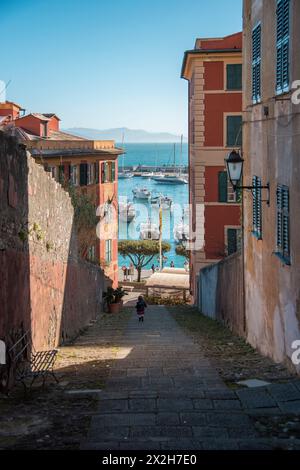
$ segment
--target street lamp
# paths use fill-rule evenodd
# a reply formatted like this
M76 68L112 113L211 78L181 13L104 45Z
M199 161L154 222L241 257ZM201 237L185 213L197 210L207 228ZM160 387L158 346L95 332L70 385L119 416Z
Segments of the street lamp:
M262 189L268 189L268 198L266 202L269 206L270 200L270 186L268 182L265 186L260 185L250 186L240 186L239 183L242 177L243 171L244 160L241 156L239 152L235 150L231 150L233 151L225 158L225 163L229 179L233 187L233 190L236 191L237 189L241 190L245 189L246 190L251 190L253 196L253 190Z

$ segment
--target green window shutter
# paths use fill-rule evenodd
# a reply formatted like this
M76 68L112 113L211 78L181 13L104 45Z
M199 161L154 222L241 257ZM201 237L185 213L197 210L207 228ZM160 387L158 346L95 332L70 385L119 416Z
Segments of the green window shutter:
M277 239L276 243L277 247L277 251L282 257L288 265L290 262L290 220L289 212L290 214L289 192L289 188L286 186L278 186L276 194L277 206Z
M262 192L261 185L262 185L260 177L254 176L252 180L253 192L253 232L260 240L262 237Z
M242 64L228 64L227 67L227 90L242 90Z
M106 183L107 181L107 162L103 162L101 166L101 181L102 183Z
M112 173L112 182L116 181L115 180L115 162L112 162L111 175Z
M254 28L252 34L252 98L254 103L260 102L261 96L261 24L260 24Z
M227 172L221 171L223 172L219 172L218 177L218 188L219 198L219 202L226 202L226 204L228 200L227 189Z
M276 92L279 94L289 90L290 72L289 73L290 33L290 0L277 0L277 8L276 12L277 16L277 24L276 47L277 51L276 70Z
M283 247L283 240L282 236L283 228L282 207L282 187L278 186L276 194L277 204L277 235L276 239L277 251L281 252Z
M97 185L99 182L99 162L95 162L94 165L95 182Z
M230 147L241 147L242 143L242 116L227 116L227 146Z
M80 166L80 186L86 186L87 184L87 163L81 163Z
M63 183L65 179L65 175L64 172L65 170L64 165L59 165L59 183L63 184L61 183Z
M227 236L228 248L227 246L228 255L230 255L236 252L238 247L237 244L238 241L237 236L237 229L227 229Z

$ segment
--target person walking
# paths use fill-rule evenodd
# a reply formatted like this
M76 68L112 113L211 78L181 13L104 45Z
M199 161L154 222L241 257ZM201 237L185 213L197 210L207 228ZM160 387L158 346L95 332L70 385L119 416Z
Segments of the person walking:
M131 283L133 281L134 273L134 266L132 262L131 261L129 268L128 273L129 271L129 279Z
M155 272L155 266L156 265L152 264L151 268L153 275Z
M139 322L144 322L145 307L146 309L147 307L147 305L145 301L142 296L139 296L138 299L136 306L136 309L139 320Z
M170 266L172 268L176 267L175 266L173 261L171 261Z

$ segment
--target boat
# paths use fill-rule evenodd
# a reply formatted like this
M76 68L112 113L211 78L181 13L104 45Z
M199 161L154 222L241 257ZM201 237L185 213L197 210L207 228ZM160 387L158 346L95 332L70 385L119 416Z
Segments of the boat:
M123 153L122 162L122 169L119 171L118 175L118 179L128 179L133 177L134 175L133 173L127 170L124 170L124 155ZM124 144L124 136L123 134L122 143L122 147Z
M142 188L135 188L132 190L133 194L136 199L146 199L148 200L151 196L151 191L148 191L150 190L144 187L140 187Z
M148 221L148 222L140 224L140 239L145 240L159 240L159 229L157 224L153 223L149 220Z
M181 165L179 173L175 173L171 175L165 175L163 174L158 176L156 175L153 179L156 183L169 184L188 184L188 179L181 174ZM176 144L174 144L174 171L176 167ZM181 161L182 159L182 150L183 136L181 136Z
M154 177L153 179L156 183L169 184L188 184L188 180L179 174L174 174L176 175L166 175L158 177Z
M131 202L121 202L123 201L119 202L119 216L120 220L124 221L128 223L129 223L134 219L136 215L136 211L133 203Z
M155 195L157 196L152 196L150 200L151 205L157 206L158 208L161 204L162 209L165 210L171 209L173 202L172 198L171 198L167 196L159 195Z
M181 243L189 240L189 225L185 224L182 221L175 226L173 231L174 239L176 243Z
M154 175L154 173L152 172L143 172L142 174L141 172L141 177L144 178L149 178L149 179L153 177Z
M134 174L128 171L120 171L118 175L118 179L128 179L133 177L134 175Z

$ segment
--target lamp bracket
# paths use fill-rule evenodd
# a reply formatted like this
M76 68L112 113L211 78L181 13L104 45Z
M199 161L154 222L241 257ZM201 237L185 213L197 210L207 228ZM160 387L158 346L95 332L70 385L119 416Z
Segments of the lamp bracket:
M268 191L268 195L266 200L262 200L262 202L266 202L269 207L270 205L270 185L268 182L267 185L253 186L237 186L235 187L235 191L238 189L243 190L247 190L251 191L252 196L254 197L253 190L258 189L265 189Z

